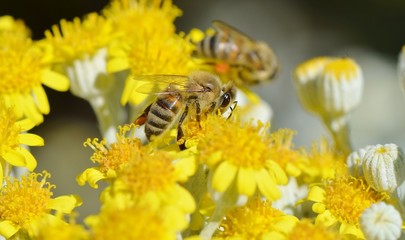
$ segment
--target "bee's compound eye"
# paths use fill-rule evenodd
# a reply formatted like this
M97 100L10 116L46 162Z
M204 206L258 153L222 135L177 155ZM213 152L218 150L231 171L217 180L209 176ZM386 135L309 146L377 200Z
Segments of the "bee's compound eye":
M223 108L227 107L230 103L231 99L230 93L225 93L222 97L222 102L220 107Z

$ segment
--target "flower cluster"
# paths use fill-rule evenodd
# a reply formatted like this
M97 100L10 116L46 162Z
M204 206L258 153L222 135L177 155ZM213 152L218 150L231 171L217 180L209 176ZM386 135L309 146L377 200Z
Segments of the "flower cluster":
M295 131L290 129L270 129L270 107L248 87L275 79L278 71L278 61L273 50L264 43L247 36L224 23L214 22L215 28L205 32L195 28L188 33L177 32L173 21L183 13L169 0L112 0L100 13L93 13L68 21L63 19L46 31L42 40L35 41L30 38L30 31L23 22L10 16L0 17L0 139L0 236L9 239L201 239L398 239L403 235L401 229L405 212L405 158L403 150L395 144L377 144L354 150L350 142L348 114L361 102L363 78L360 66L350 57L315 57L297 66L292 77L298 97L306 110L319 116L330 132L332 141L324 136L308 147L293 145ZM83 204L77 195L53 196L54 185L49 182L50 172L35 173L37 162L28 147L45 145L42 137L26 132L44 121L43 115L51 112L43 85L58 91L70 91L76 96L88 101L96 114L102 138L88 138L83 145L95 151L89 158L94 165L77 176L77 183L82 186L87 184L95 190L102 183L99 211L84 218L83 224L76 220L75 208ZM193 80L196 71L205 71L204 76L214 76L219 82ZM404 76L405 57L402 52L399 65L400 77ZM264 114L256 118L258 109L265 109Z

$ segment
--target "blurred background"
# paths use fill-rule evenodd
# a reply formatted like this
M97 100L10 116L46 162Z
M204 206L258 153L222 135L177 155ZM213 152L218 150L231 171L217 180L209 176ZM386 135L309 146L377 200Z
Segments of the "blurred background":
M257 93L272 106L273 112L272 129L289 128L296 130L297 134L294 139L295 146L308 146L314 141L329 135L317 117L306 112L299 103L291 79L292 72L297 65L310 58L318 56L346 56L355 59L363 71L365 82L363 101L351 115L350 121L351 137L354 149L373 144L393 143L405 148L405 100L398 80L397 69L398 54L405 41L405 2L400 0L379 1L373 0L352 0L330 1L304 0L174 0L175 4L183 11L183 16L176 20L177 30L187 32L193 28L206 29L211 26L211 20L218 19L226 22L258 40L265 41L275 50L281 65L281 73L276 81L253 88ZM45 169L53 174L51 180L57 187L54 195L77 193L84 199L84 205L78 209L81 218L98 211L98 196L100 190L94 191L87 186L79 187L74 178L86 168L92 166L89 158L92 153L90 149L82 147L86 138L99 137L96 119L88 103L67 93L60 93L46 88L51 106L51 113L45 118L45 122L31 131L45 138L45 146L31 149L38 162L37 172ZM41 39L45 30L63 18L70 20L77 16L102 9L109 2L105 0L77 0L65 1L43 0L0 0L0 15L9 15L23 20L31 28L34 39Z

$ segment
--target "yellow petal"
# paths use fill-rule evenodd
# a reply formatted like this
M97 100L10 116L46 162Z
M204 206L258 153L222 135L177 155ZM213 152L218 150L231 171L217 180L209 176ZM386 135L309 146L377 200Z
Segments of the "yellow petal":
M25 158L25 166L28 170L32 171L36 168L37 164L37 162L33 155L32 155L30 151L24 148L20 148L19 151L19 153L23 154Z
M25 145L32 146L44 146L44 142L43 138L35 134L29 133L25 133L23 134L19 134L18 137L20 143Z
M178 181L183 182L187 181L188 177L193 176L196 171L197 164L194 156L189 156L191 157L187 157L181 158L175 162L175 174L178 178Z
M338 220L333 216L329 210L327 210L317 216L315 220L315 223L316 225L321 224L327 227L331 227L337 224L338 222Z
M253 170L249 168L240 168L238 172L237 181L237 185L238 191L239 193L244 195L251 196L255 193L256 189L256 184Z
M123 58L116 58L109 60L107 63L107 72L110 73L118 72L129 69L129 67L130 67L128 62L127 59Z
M74 195L64 195L66 196L62 196L52 199L51 200L48 206L48 209L56 210L63 213L71 213L74 208L81 205L82 203L81 199L78 196Z
M45 91L43 87L42 86L38 86L33 88L33 93L37 102L38 107L41 113L45 114L49 114L50 110L49 102Z
M42 72L42 76L41 80L43 84L57 91L67 91L69 88L69 79L64 75L56 72L49 69L44 69Z
M255 177L259 190L265 197L271 201L275 200L281 197L281 193L274 181L266 170L263 169L258 172L256 172Z
M364 236L360 228L352 224L348 224L343 222L342 223L339 229L339 233L343 235L353 235L357 237L359 238L357 239L364 239Z
M312 186L309 191L307 199L311 201L318 202L323 202L325 198L325 190L322 188L318 186Z
M276 183L283 185L287 184L288 182L288 178L284 171L277 162L273 161L268 161L266 165L267 169L269 169L269 172L272 173L275 179Z
M0 236L2 236L8 239L16 233L20 228L17 224L15 224L12 222L8 220L3 220L5 221L0 221Z
M87 182L92 187L96 189L98 188L98 186L97 182L102 179L105 179L106 177L103 173L94 168L88 168L80 175L76 178L77 183L82 186Z
M135 82L137 81L131 81L130 79L126 79L126 83L123 91L121 97L120 102L123 106L124 105L128 102L133 91L135 86Z
M224 161L216 168L213 176L212 185L213 189L219 192L224 192L230 185L234 179L237 171L237 167L231 164L226 161Z
M196 205L195 201L192 195L184 188L178 185L176 185L174 189L175 196L176 202L185 212L190 213L194 212Z
M31 129L35 126L34 122L31 119L25 118L24 119L17 121L16 124L17 125L20 127L21 131L27 131Z
M29 118L36 124L39 124L43 122L43 118L42 114L40 114L37 108L36 104L33 99L31 95L27 94L28 95L23 95L21 96L22 98L20 102L23 106L22 106L24 114Z
M208 156L207 156L206 160L205 160L208 166L211 167L217 167L215 166L219 163L218 162L222 160L222 151L217 151L213 153Z
M18 166L18 167L27 165L26 164L25 156L18 151L14 150L9 150L3 154L2 157L10 164L14 166Z
M316 213L323 213L326 209L325 204L321 203L314 203L312 206L312 210Z

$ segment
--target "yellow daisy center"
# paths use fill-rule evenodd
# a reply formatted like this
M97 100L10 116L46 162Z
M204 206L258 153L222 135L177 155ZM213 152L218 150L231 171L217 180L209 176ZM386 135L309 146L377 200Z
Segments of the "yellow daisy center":
M121 128L119 134L117 134L117 142L111 144L108 148L105 139L101 141L96 138L92 140L88 138L84 145L85 146L89 146L95 151L90 159L94 162L100 163L99 172L105 173L109 170L117 171L121 169L122 165L126 163L131 159L136 158L140 155L141 143L140 139L136 138L126 138L125 136L126 132L130 130L133 126L129 125Z
M140 196L148 192L155 191L159 191L164 189L168 186L172 186L176 181L175 172L175 168L172 161L165 152L160 151L156 151L149 154L145 153L142 158L131 161L125 169L122 174L122 179L125 184L130 187L133 192L135 196Z
M349 224L358 225L358 220L362 212L373 204L389 197L374 190L369 186L363 182L363 180L352 177L336 177L338 178L328 181L325 187L326 195L325 204L327 209L341 222L345 222Z
M136 206L128 209L104 212L99 216L98 223L93 229L93 234L92 239L116 239L118 235L120 239L157 239L162 240L171 239L175 239L175 224L171 224L170 229L165 222L165 218L169 217L162 214L163 213L151 211L145 208Z
M48 30L45 33L47 43L51 45L53 48L54 53L57 60L61 61L63 60L67 62L71 61L75 59L79 59L87 55L91 55L101 48L106 46L112 37L112 27L111 23L95 13L91 13L85 17L83 21L78 18L76 18L71 22L62 19L59 26L56 25L52 26L52 31Z
M222 156L230 163L238 167L255 169L255 170L264 168L266 163L270 158L271 152L269 151L270 139L265 137L265 133L268 127L261 124L255 126L251 124L244 124L234 121L228 120L220 116L211 116L207 118L205 132L205 136L202 137L198 147L201 149L201 156L209 156L213 153L222 152Z
M41 86L41 72L42 68L40 55L36 52L30 50L31 40L15 38L6 43L2 42L0 49L0 94L3 95L19 93L27 94L31 92L34 86ZM0 40L5 40L1 36Z
M18 147L20 143L18 137L20 133L21 129L15 124L16 122L16 117L12 109L10 108L5 108L3 104L0 103L0 126L2 126L0 129L0 156L10 149L14 149Z
M338 233L339 232L334 232L321 225L316 225L312 224L309 220L302 220L296 224L292 230L288 235L288 239L295 240L305 240L309 239L314 240L328 240L341 239L341 238Z
M47 208L53 194L50 190L55 187L45 180L51 175L45 171L42 173L32 173L27 176L22 177L20 181L15 180L15 181L6 180L6 185L0 189L0 220L9 220L18 225L21 226L42 215L48 212ZM37 181L38 177L42 177L41 181Z
M232 237L230 236L240 237L243 239L259 239L263 234L268 232L274 230L275 224L279 221L279 217L286 215L278 210L271 207L271 202L265 200L255 199L242 207L238 207L233 209L227 214L225 218L221 223L217 232L217 235L223 237Z

